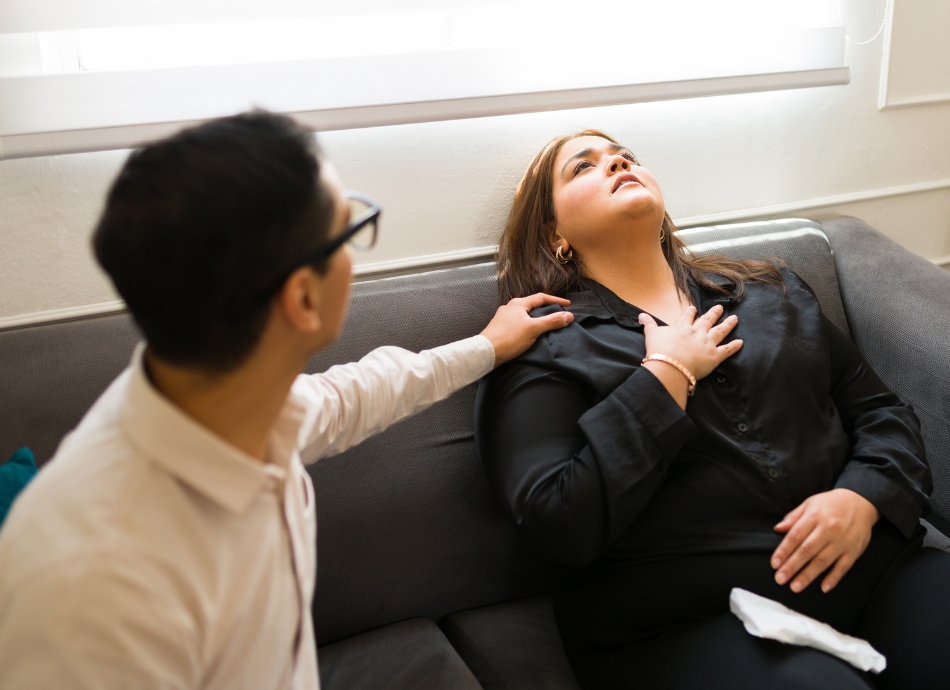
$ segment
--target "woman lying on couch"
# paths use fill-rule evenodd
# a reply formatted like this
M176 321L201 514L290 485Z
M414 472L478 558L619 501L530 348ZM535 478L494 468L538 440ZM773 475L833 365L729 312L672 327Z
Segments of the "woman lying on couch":
M498 258L501 300L541 291L570 298L573 326L546 334L526 353L483 380L476 412L476 437L489 480L516 530L538 551L564 568L554 599L557 620L571 664L585 688L945 688L944 654L950 645L950 555L921 547L920 517L926 512L932 486L916 415L881 382L849 339L824 317L812 289L791 271L762 262L690 257L676 236L657 181L628 150L600 131L552 140L533 160L517 190ZM728 609L731 588L740 586L868 641L887 657L888 669L874 679L824 652L751 637ZM534 315L561 310L549 305Z

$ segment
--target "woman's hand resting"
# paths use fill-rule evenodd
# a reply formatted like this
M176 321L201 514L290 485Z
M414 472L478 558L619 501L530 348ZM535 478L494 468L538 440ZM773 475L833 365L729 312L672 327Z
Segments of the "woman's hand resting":
M512 299L505 305L498 308L495 315L481 334L491 342L495 350L495 366L515 358L531 347L538 337L547 331L562 328L573 321L573 313L561 311L533 319L529 314L532 309L551 304L556 304L563 307L571 304L569 300L541 293L537 293L528 297Z
M663 354L679 362L698 380L704 378L723 361L740 350L743 342L738 339L721 345L722 341L737 325L738 318L733 314L716 325L723 312L722 305L716 305L696 319L697 309L692 306L686 308L675 322L668 326L659 326L653 318L645 312L640 314L639 321L644 327L646 355ZM663 362L651 361L644 365L657 376L681 407L685 408L687 387L685 377L671 366Z
M879 518L879 513L873 504L857 493L847 489L836 489L811 496L783 519L774 529L787 535L772 555L771 564L777 571L775 579L781 586L794 577L790 586L793 592L801 592L824 571L834 566L821 583L822 592L830 592L864 552L870 541L872 528Z

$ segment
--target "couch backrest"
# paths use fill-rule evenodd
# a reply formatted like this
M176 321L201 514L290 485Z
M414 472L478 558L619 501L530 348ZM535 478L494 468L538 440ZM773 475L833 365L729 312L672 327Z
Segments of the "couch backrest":
M426 616L436 619L457 610L521 597L548 590L550 578L545 566L519 543L493 502L474 449L471 417L476 386L472 386L344 454L311 465L317 497L319 542L318 584L313 610L319 643L323 644L409 617ZM121 314L0 332L0 461L21 445L29 445L42 463L105 387L127 364L138 335L128 315ZM475 334L487 323L497 303L493 263L354 284L349 318L338 342L309 362L308 371L321 371L335 363L355 360L379 345L390 344L417 351ZM738 258L781 257L814 288L827 315L847 333L848 327L838 290L834 262L820 225L801 219L684 230L680 235L699 253L719 253Z
M850 330L842 302L834 260L828 239L819 223L802 219L785 219L685 229L677 233L697 255L717 254L740 260L774 257L781 259L813 288L817 296L823 311L840 330L850 337Z

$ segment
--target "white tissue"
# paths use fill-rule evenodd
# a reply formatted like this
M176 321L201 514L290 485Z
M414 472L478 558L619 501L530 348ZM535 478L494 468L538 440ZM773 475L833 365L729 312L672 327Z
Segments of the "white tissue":
M730 596L730 609L744 624L747 631L754 636L776 640L784 643L815 648L833 655L864 671L879 673L886 668L886 658L874 649L867 641L843 634L826 624L794 611L777 602L739 588L732 588Z

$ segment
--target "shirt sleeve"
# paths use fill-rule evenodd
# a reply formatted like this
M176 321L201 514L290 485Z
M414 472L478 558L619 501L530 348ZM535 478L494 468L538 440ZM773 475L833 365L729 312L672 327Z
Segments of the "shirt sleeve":
M699 431L654 375L641 367L602 401L592 401L587 390L567 375L528 363L511 363L482 381L476 405L476 442L486 475L510 522L526 542L549 560L572 567L582 567L594 561L635 521L663 480L671 460Z
M421 411L467 385L471 384L492 370L495 359L494 348L485 336L480 335L416 354L397 347L382 347L371 352L358 362L334 366L324 373L297 377L291 392L307 408L307 419L302 426L297 447L305 448L304 459L309 462L344 451L397 422Z
M903 403L885 385L871 368L855 345L823 315L824 331L830 344L832 371L832 397L837 408L844 428L851 440L851 458L844 467L836 482L836 488L847 488L865 497L906 536L910 537L919 526L919 520L929 508L929 496L933 488L931 473L926 458L919 422L910 405Z
M182 606L169 593L153 586L134 564L124 564L107 557L54 565L49 572L24 584L10 600L0 616L0 675L3 688L56 688L60 690L104 690L134 688L145 690L186 690L200 686L201 677L201 637L194 620L182 613Z

